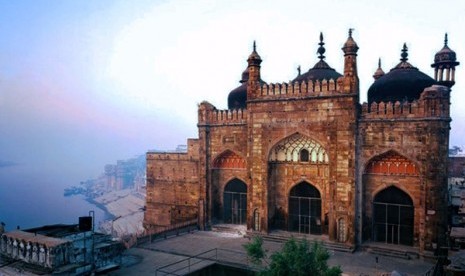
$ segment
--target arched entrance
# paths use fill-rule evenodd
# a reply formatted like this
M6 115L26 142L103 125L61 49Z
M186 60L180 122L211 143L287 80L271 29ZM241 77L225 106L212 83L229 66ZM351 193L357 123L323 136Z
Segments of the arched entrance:
M238 224L246 224L247 204L247 185L239 179L234 179L229 181L225 188L223 196L224 209L223 218L225 223Z
M412 200L408 194L393 186L391 186L381 191L375 196L373 204L373 240L379 242L383 242L392 244L413 245L414 215L414 209Z
M314 234L321 234L321 199L320 192L313 186L306 182L302 182L291 189L289 196L289 215L288 230L301 233Z

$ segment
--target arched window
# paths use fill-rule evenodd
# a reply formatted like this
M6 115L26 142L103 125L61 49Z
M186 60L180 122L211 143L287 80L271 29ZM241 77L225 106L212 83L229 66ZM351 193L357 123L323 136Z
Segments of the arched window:
M278 142L271 150L269 157L269 162L297 162L301 161L315 163L329 163L328 156L324 148L317 141L298 133L296 133Z
M302 149L300 152L300 161L303 162L308 162L309 160L309 151L306 149Z

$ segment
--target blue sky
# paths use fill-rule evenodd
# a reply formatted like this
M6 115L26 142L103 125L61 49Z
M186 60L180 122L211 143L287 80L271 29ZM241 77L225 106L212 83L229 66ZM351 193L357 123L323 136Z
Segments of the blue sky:
M373 81L372 75L381 56L384 72L398 64L402 45L405 41L409 49L409 62L431 77L434 54L443 47L444 32L449 32L449 46L457 52L458 59L463 62L465 39L463 33L465 4L461 1L383 1L383 5L376 1L271 1L163 1L67 0L43 1L0 0L0 164L34 164L36 170L63 171L82 175L82 179L97 175L106 163L144 153L150 149L173 149L190 137L196 137L197 104L206 99L220 109L226 108L227 94L238 85L253 40L257 41L258 50L262 58L262 77L269 82L284 82L294 78L299 64L304 72L316 63L319 32L324 32L327 62L339 72L343 71L343 58L341 50L349 28L354 28L354 38L360 47L358 59L362 101L366 100L366 92ZM461 105L465 100L465 78L460 65L456 73L457 82L452 93L452 116L451 145L463 145L465 113Z

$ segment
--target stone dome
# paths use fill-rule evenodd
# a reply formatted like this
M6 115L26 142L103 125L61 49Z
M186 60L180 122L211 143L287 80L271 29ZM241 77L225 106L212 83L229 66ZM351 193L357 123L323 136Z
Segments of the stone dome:
M240 81L241 85L230 92L228 96L228 109L241 109L246 108L247 92L248 68L242 74L242 78Z
M419 98L424 89L436 83L434 79L423 73L406 61L408 55L405 43L402 51L400 63L386 74L379 77L371 86L368 91L368 103L379 102L411 101Z
M247 82L249 78L248 68L243 71L241 80L240 81L241 85L231 91L228 96L228 109L245 109L246 107L247 95ZM262 85L266 83L265 82L261 80L260 81L261 86Z
M326 43L323 42L323 36L320 32L320 41L318 51L320 61L315 64L313 68L309 69L309 71L303 74L300 74L300 68L299 71L299 75L292 82L299 81L297 82L306 81L310 81L308 80L314 81L318 80L320 81L324 79L328 80L331 79L338 80L336 79L342 76L342 75L329 66L324 60L325 56L323 55L325 52L325 48L322 46Z
M321 60L315 64L315 66L305 73L296 77L292 82L296 81L300 82L305 80L306 81L312 80L313 81L326 79L327 80L331 79L338 80L336 79L342 76L342 75L329 66L324 60Z

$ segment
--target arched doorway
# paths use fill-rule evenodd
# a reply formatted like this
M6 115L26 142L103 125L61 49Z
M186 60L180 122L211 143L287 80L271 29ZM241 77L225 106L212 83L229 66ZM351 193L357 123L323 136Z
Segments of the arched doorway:
M238 224L246 224L247 204L247 185L239 179L234 179L229 181L225 188L223 196L224 209L223 218L225 223Z
M321 234L321 199L320 192L313 186L306 182L302 182L291 189L289 196L289 215L288 230L301 233L314 234Z
M414 215L414 209L412 200L408 194L393 186L391 186L381 191L375 196L373 204L373 240L379 242L383 242L392 244L413 245Z

